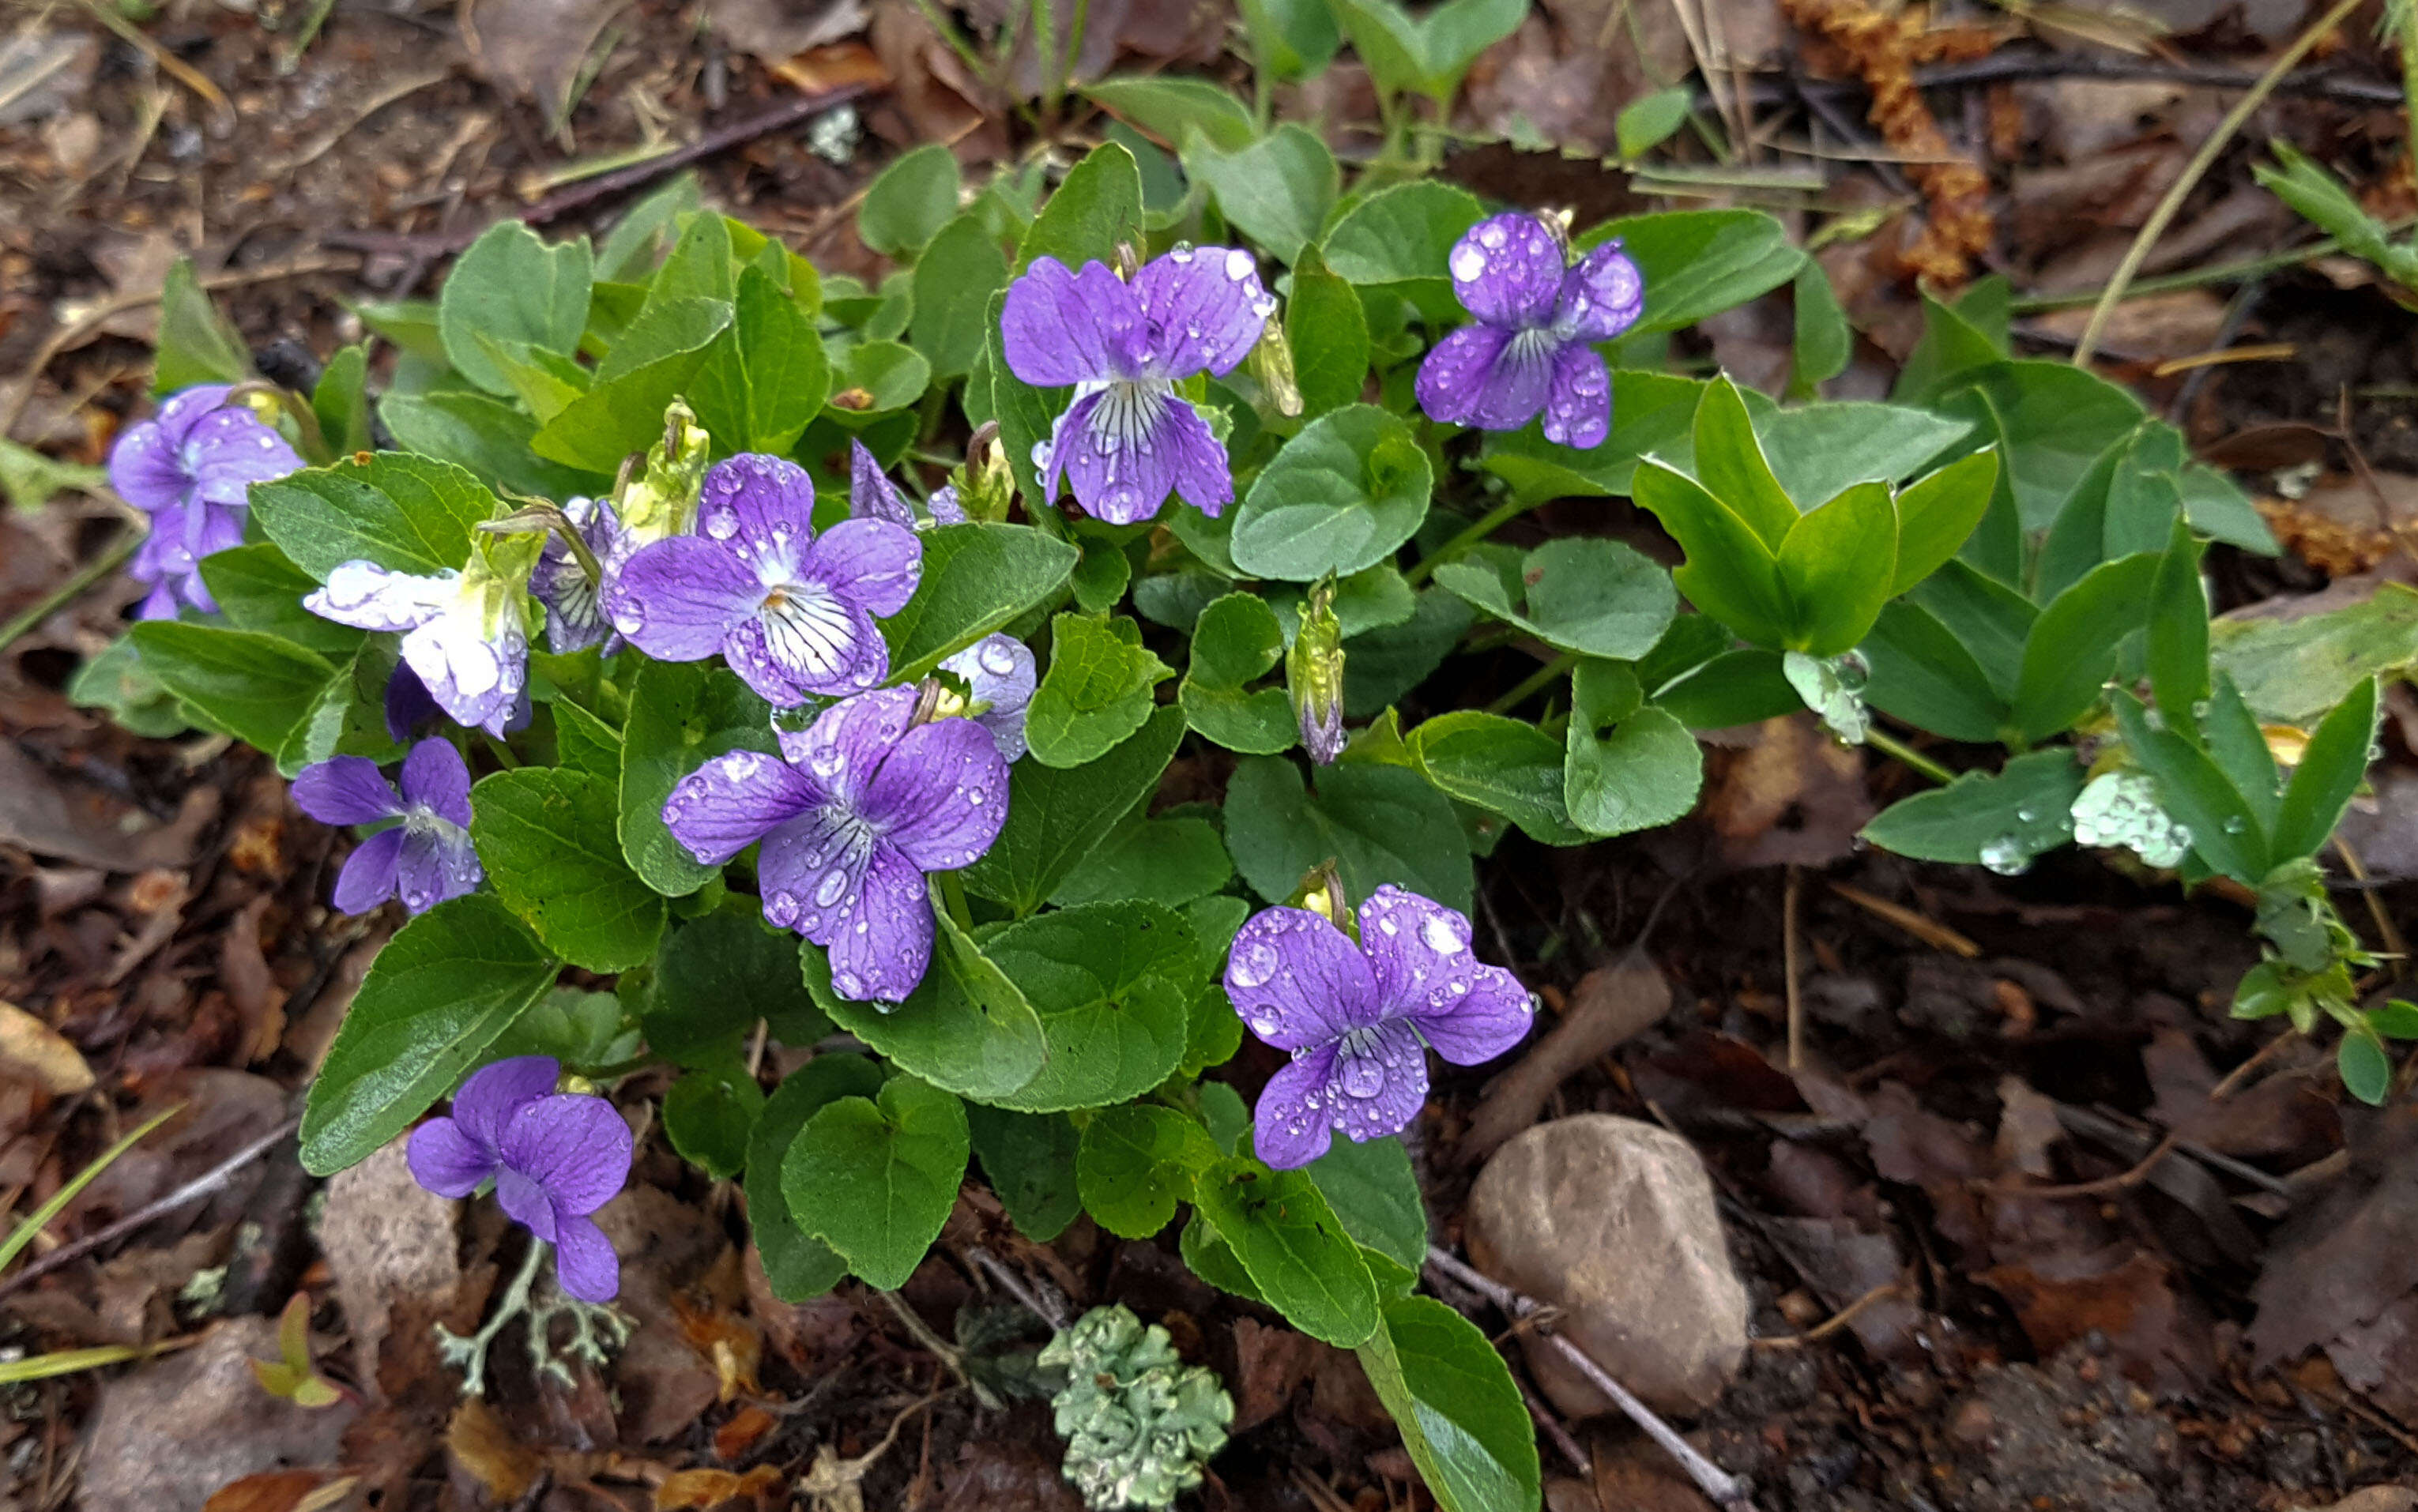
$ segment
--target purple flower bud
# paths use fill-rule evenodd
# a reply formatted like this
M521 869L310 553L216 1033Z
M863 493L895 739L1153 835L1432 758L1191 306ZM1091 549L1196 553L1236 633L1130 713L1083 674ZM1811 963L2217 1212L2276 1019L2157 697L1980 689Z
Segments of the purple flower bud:
M750 687L776 707L794 708L813 697L853 694L878 685L888 673L888 650L874 620L903 610L919 582L922 546L913 530L882 519L848 519L818 536L813 527L814 489L804 470L783 459L751 453L729 458L708 471L700 494L696 534L669 537L639 549L621 565L605 595L605 614L633 645L662 661L699 661L720 652Z
M416 1182L437 1196L459 1199L493 1179L497 1200L510 1217L556 1248L559 1280L565 1294L591 1304L608 1303L619 1291L619 1259L591 1215L622 1189L631 1168L634 1142L629 1126L604 1097L555 1092L561 1069L550 1057L519 1057L493 1062L469 1077L454 1095L451 1115L430 1120L412 1131L406 1153Z
M1007 768L990 732L971 720L951 717L915 725L920 690L906 686L864 694L826 709L803 733L777 731L782 756L742 750L712 758L677 786L661 811L666 827L701 864L720 865L760 838L758 875L765 919L828 948L834 988L848 1000L901 1001L916 988L928 964L935 928L925 875L967 867L987 851L1003 824L1008 795Z
M126 429L113 447L108 466L112 485L128 502L150 515L151 529L128 567L130 575L153 588L137 611L144 619L176 617L178 600L207 613L218 610L197 570L200 559L242 542L250 484L282 478L303 466L290 444L244 403L227 403L228 385L207 385L185 389L167 400L153 418Z
M851 518L883 520L913 530L917 520L912 508L882 470L878 461L861 440L851 438L849 510Z
M409 741L423 725L436 720L443 713L424 683L406 662L399 662L390 675L384 695L385 724L390 740L399 744Z
M1566 267L1565 243L1554 228L1532 215L1511 210L1482 221L1458 241L1446 263L1457 295L1478 323L1454 331L1431 350L1421 366L1415 389L1423 408L1434 420L1492 430L1518 430L1542 409L1546 439L1583 450L1599 446L1610 434L1611 391L1605 364L1591 344L1616 336L1639 320L1645 304L1642 274L1615 239Z
M415 744L404 761L400 796L370 759L350 756L336 756L305 768L291 785L295 801L303 812L326 824L350 826L400 818L402 822L371 835L353 850L337 880L332 902L341 912L365 913L397 895L414 916L443 901L475 891L484 875L466 829L471 819L470 777L461 755L447 740L432 738Z
M1417 1115L1429 1086L1423 1046L1457 1064L1477 1064L1507 1051L1526 1034L1533 1016L1533 999L1507 970L1476 961L1467 917L1416 894L1385 884L1360 906L1357 943L1320 913L1293 908L1267 909L1246 923L1233 940L1224 978L1226 991L1252 1034L1294 1058L1268 1082L1254 1113L1254 1146L1260 1158L1274 1168L1298 1168L1324 1154L1337 1129L1358 1142L1397 1133Z
M1002 760L1012 763L1025 755L1028 748L1025 733L1027 710L1037 685L1037 663L1029 647L1008 635L994 633L942 662L941 667L965 679L972 702L982 708L971 717L991 733Z
M1234 497L1226 449L1174 386L1201 371L1223 375L1247 358L1275 310L1248 252L1184 244L1140 268L1129 285L1106 265L1092 261L1076 272L1051 257L1041 257L1009 288L1002 316L1004 357L1018 379L1037 387L1075 386L1077 395L1035 460L1044 473L1044 492L1054 498L1062 477L1069 479L1083 512L1113 524L1131 524L1154 517L1171 492L1215 517Z
M1313 588L1304 603L1301 620L1287 656L1288 692L1297 717L1302 742L1315 763L1332 765L1344 749L1343 715L1344 655L1340 624L1333 607L1334 579L1332 574Z

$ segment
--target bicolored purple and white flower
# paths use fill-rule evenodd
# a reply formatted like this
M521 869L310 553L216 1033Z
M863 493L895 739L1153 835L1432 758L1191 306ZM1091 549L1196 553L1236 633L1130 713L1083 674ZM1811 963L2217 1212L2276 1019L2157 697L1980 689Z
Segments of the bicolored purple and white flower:
M130 574L152 588L137 610L142 619L175 618L179 601L206 613L218 607L197 571L201 558L241 543L250 485L284 477L304 466L293 448L247 404L227 402L229 385L190 387L170 397L151 419L129 427L114 444L109 460L110 483L120 496L150 517L150 531L129 564Z
M509 1216L555 1247L558 1280L566 1295L597 1306L613 1300L619 1289L619 1259L592 1215L624 1187L631 1166L635 1142L629 1126L605 1097L558 1092L560 1065L549 1056L499 1060L470 1075L453 1097L451 1114L428 1120L412 1132L406 1150L414 1180L436 1195L459 1200L492 1180L497 1203Z
M1222 376L1245 360L1277 306L1261 283L1252 256L1241 249L1181 246L1140 267L1129 285L1098 261L1073 272L1053 257L1040 257L1009 288L1002 316L1004 358L1018 380L1038 387L1075 386L1077 396L1033 455L1048 495L1055 497L1063 475L1084 512L1113 524L1131 524L1154 517L1171 492L1214 517L1234 497L1226 448L1175 386L1202 371Z
M884 519L850 518L818 535L813 527L814 489L804 470L783 459L753 453L731 457L706 473L699 500L696 533L662 540L637 550L622 563L604 595L607 619L632 644L661 661L699 661L720 652L750 687L776 707L793 708L812 697L849 695L874 687L888 675L888 651L875 620L904 609L920 581L922 544L912 529Z
M609 500L581 496L565 501L560 510L587 551L584 557L559 536L550 535L531 574L529 591L548 611L546 633L549 646L556 654L568 654L601 645L608 656L619 649L619 637L603 611L604 584L618 559L628 554L619 518Z
M940 663L941 667L965 680L973 721L990 732L1002 759L1012 764L1027 753L1026 726L1028 710L1038 682L1037 661L1028 646L1009 635L994 633Z
M1231 949L1223 985L1246 1025L1261 1040L1294 1057L1269 1080L1254 1113L1254 1147L1260 1158L1274 1168L1300 1168L1324 1153L1338 1129L1358 1142L1397 1133L1418 1115L1429 1086L1423 1046L1457 1064L1477 1064L1507 1051L1528 1032L1534 1000L1507 970L1479 963L1472 954L1470 921L1457 911L1389 884L1378 888L1357 909L1358 943L1319 912L1291 907L1265 909L1244 924Z
M400 792L369 758L342 755L302 769L292 784L293 798L305 814L326 824L345 826L401 821L366 838L355 848L339 876L331 899L336 909L347 914L364 914L397 896L414 916L446 900L476 891L483 871L467 830L471 818L469 772L459 751L447 740L431 738L413 745L402 765Z
M928 964L935 928L926 874L968 867L989 849L1004 821L1008 794L1007 769L991 732L971 719L950 717L916 724L921 689L902 686L860 695L832 706L803 732L777 731L782 755L741 751L714 757L676 786L661 813L673 836L702 864L720 865L760 839L758 875L765 920L828 948L834 988L845 1000L896 1003L915 990Z
M1597 247L1570 265L1558 229L1530 214L1511 210L1481 221L1459 240L1446 262L1460 301L1478 322L1447 334L1423 359L1415 389L1422 407L1432 420L1500 431L1519 429L1542 411L1545 438L1579 449L1594 449L1608 437L1611 420L1611 389L1605 363L1591 344L1618 335L1637 322L1644 310L1643 274L1615 239Z
M526 710L528 642L528 597L522 583L493 570L482 553L474 552L465 570L420 575L393 572L366 560L345 561L331 572L323 587L304 598L305 608L336 622L375 632L403 633L402 657L447 715L465 726L482 728L500 738Z

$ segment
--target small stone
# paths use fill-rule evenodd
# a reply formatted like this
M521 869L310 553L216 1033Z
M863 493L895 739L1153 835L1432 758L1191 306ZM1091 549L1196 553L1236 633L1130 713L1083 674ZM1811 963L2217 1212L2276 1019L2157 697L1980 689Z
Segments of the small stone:
M1563 1313L1556 1327L1624 1386L1661 1412L1691 1415L1713 1406L1739 1367L1748 1346L1748 1297L1728 1256L1710 1182L1698 1154L1686 1141L1653 1125L1610 1115L1587 1114L1538 1124L1507 1143L1482 1169L1471 1193L1467 1239L1473 1260L1483 1272ZM1541 1339L1526 1337L1527 1359L1539 1384L1564 1412L1582 1416L1610 1411L1614 1405Z

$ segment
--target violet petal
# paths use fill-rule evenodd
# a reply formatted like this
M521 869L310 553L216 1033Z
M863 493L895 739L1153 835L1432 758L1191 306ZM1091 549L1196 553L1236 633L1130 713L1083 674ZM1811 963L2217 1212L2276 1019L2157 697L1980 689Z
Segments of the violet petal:
M398 863L406 834L400 826L371 834L348 856L331 894L332 906L342 913L358 915L371 912L396 893Z
M401 771L401 791L406 804L423 805L451 823L467 829L471 820L470 776L462 755L451 741L432 737L417 742L406 756Z
M765 589L758 578L720 543L696 536L682 536L653 542L634 553L622 565L606 595L606 614L616 628L640 649L661 661L694 662L717 654L731 631L753 616L765 599Z
M1574 343L1563 347L1553 359L1541 432L1549 441L1588 451L1602 444L1609 435L1611 420L1610 380L1603 359L1589 345Z
M1518 329L1546 324L1552 317L1562 290L1565 267L1562 244L1533 214L1508 210L1480 221L1462 236L1447 257L1447 269L1460 302L1481 322Z
M1615 240L1591 250L1564 275L1553 320L1556 334L1589 343L1610 339L1629 329L1642 315L1645 302L1642 272Z
M1239 364L1260 339L1276 303L1264 290L1253 256L1242 249L1208 246L1171 252L1140 267L1132 286L1151 333L1150 359L1155 374L1181 379L1204 370L1222 375Z
M1002 352L1015 376L1030 385L1046 388L1137 375L1147 350L1147 335L1140 307L1133 292L1106 265L1088 261L1079 272L1068 270L1057 258L1042 256L1010 285L1002 310Z
M399 816L405 811L393 789L374 762L357 756L338 756L304 768L293 780L291 790L296 804L309 817L329 825L360 825Z
M551 1094L560 1077L560 1065L552 1056L525 1056L498 1060L472 1074L453 1095L452 1116L469 1138L499 1155L503 1134L517 1110L539 1098Z
M1336 1040L1349 1031L1374 1023L1379 1014L1376 980L1360 950L1332 923L1316 913L1294 908L1271 908L1252 917L1237 931L1223 976L1227 993L1250 1031L1263 1041L1280 1049L1296 1050Z
M528 1102L517 1109L504 1130L499 1146L506 1164L542 1184L552 1199L558 1214L581 1216L594 1212L620 1191L630 1172L634 1143L630 1127L607 1099L591 1094L556 1093Z
M919 985L928 966L935 927L925 876L898 849L882 841L874 842L859 891L840 899L826 928L828 947L834 990L849 1000L903 1001Z
M782 759L756 751L738 751L712 757L680 782L666 801L661 816L675 838L701 864L720 866L776 827L801 815L819 796L813 785Z
M872 615L886 617L899 613L912 598L920 579L922 542L911 527L882 519L852 519L841 522L814 541L800 562L800 576L806 581L822 583Z
M406 1161L418 1184L439 1197L457 1199L467 1197L497 1171L496 1153L481 1146L463 1132L454 1119L441 1117L430 1120L412 1131L406 1146Z
M989 732L971 720L951 717L909 730L878 770L862 801L862 812L872 826L922 872L956 870L971 865L991 848L1004 821L1008 799L1008 771Z
M589 1216L558 1215L555 1243L558 1282L567 1295L594 1306L608 1303L619 1293L619 1260L599 1226Z
M1255 1107L1253 1117L1253 1147L1261 1161L1277 1169L1298 1168L1324 1154L1331 1144L1333 1127L1330 1105L1336 1047L1324 1044L1303 1054L1270 1077Z

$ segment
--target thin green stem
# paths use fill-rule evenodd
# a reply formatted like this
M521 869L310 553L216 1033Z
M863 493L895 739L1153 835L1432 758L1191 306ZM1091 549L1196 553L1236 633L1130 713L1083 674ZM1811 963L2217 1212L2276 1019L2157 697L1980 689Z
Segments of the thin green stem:
M2087 367L2107 323L2132 280L2196 188L2243 125L2303 58L2356 10L2364 0L2340 0L2279 54L2206 138L2138 232L2095 306L2074 352L2074 366Z
M958 55L976 78L987 84L992 78L992 71L954 22L931 0L915 0L917 7L932 28Z
M1873 747L1939 784L1946 785L1954 781L1957 774L1946 767L1919 752L1875 725L1867 730L1866 740Z
M1414 588L1426 581L1436 568L1457 558L1485 540L1505 524L1534 508L1537 501L1524 501L1515 497L1492 511L1410 568L1403 576Z
M130 557L147 532L142 527L130 527L111 546L27 610L0 626L0 651L5 649L118 568Z
M936 873L942 899L951 919L961 931L971 935L974 926L960 873L954 871Z
M478 733L483 744L506 771L518 770L523 764L506 742L490 733L482 730Z
M1548 661L1512 689L1487 706L1487 713L1504 714L1567 675L1579 660L1577 654L1563 652Z

